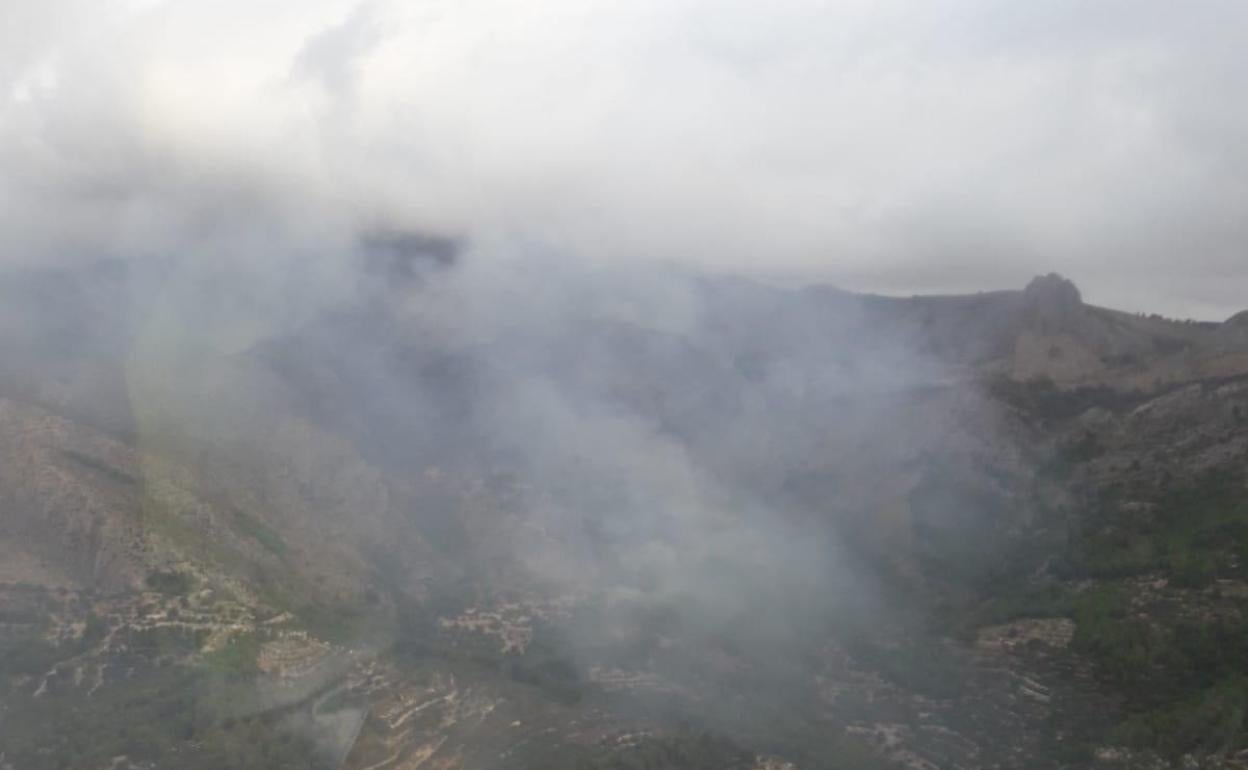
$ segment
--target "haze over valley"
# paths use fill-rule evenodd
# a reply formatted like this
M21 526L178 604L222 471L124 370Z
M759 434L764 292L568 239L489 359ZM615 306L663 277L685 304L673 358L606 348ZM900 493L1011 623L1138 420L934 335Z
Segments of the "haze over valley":
M1237 1L994 2L599 0L326 0L192 3L181 0L0 0L0 770L917 770L1248 767L1248 205L1246 5Z

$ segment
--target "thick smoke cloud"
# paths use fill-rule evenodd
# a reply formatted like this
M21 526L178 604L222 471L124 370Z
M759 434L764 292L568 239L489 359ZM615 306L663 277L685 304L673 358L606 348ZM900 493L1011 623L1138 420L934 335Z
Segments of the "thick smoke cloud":
M577 667L656 664L678 680L719 644L760 665L778 705L813 686L799 661L858 613L874 627L892 611L874 591L890 554L905 553L908 496L926 482L991 499L1019 465L1010 441L995 443L997 415L911 338L917 327L872 310L873 301L831 289L783 290L730 273L811 278L892 291L971 289L1016 282L1054 266L1080 276L1091 299L1160 283L1167 242L1237 203L1216 197L1222 168L1190 169L1189 143L1168 137L1171 109L1154 89L1167 77L1203 76L1214 60L1182 76L1175 61L1207 26L1176 30L1162 9L1124 29L1102 19L1055 49L1048 26L1076 24L1075 6L1023 12L968 1L942 13L891 4L794 2L761 18L752 4L561 2L528 5L472 0L456 3L56 4L6 9L0 51L0 257L5 304L3 388L126 436L151 480L182 463L208 488L310 544L298 577L332 590L383 587L398 620L377 644L403 644L402 622L458 601L576 597L582 616L560 629ZM1164 309L1223 309L1212 286L1174 284ZM1192 213L1166 220L1138 214L1167 196L1192 197ZM1207 230L1211 271L1232 242ZM1110 283L1128 265L1138 285ZM968 551L994 552L968 536Z
M280 264L282 271L341 252L360 232L417 230L495 242L539 242L589 259L678 261L889 292L961 291L1017 285L1052 268L1076 278L1090 302L1218 319L1240 308L1245 213L1244 111L1236 100L1248 68L1242 43L1248 15L1241 3L1048 3L1033 6L972 0L928 8L903 3L789 2L766 10L750 3L411 3L331 1L257 4L60 1L4 4L0 38L0 253L6 261L44 262L86 256L184 256Z
M1025 428L955 368L979 349L956 324L994 325L966 302L925 340L952 341L953 353L922 349L926 313L827 288L780 289L775 284L823 282L886 293L949 292L1020 286L1034 273L1058 270L1075 278L1091 303L1219 319L1239 309L1248 283L1241 267L1247 217L1245 110L1223 98L1243 91L1248 10L1239 2L1012 3L972 0L941 4L799 0L769 4L670 0L182 2L175 0L0 2L0 390L121 436L141 464L148 497L175 470L290 536L302 561L279 574L335 608L379 601L385 620L351 643L398 650L461 609L524 598L578 609L547 632L582 675L596 667L652 670L672 681L723 681L710 652L725 652L758 679L729 677L750 708L703 702L690 710L703 723L765 735L769 708L786 732L817 679L808 664L828 638L915 628L895 585L920 591L928 541L950 548L958 576L982 581L1033 503L1009 497L1035 465Z

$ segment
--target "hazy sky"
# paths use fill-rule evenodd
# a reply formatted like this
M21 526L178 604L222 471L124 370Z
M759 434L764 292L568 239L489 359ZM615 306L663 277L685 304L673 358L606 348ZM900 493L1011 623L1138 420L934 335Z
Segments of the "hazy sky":
M36 262L103 254L259 258L343 249L360 230L409 228L466 235L480 243L521 240L593 258L675 260L776 276L819 278L851 288L900 293L961 291L1021 286L1032 274L1057 270L1075 279L1091 302L1127 308L1218 319L1248 305L1248 8L1243 0L858 1L630 0L378 0L0 0L0 260Z

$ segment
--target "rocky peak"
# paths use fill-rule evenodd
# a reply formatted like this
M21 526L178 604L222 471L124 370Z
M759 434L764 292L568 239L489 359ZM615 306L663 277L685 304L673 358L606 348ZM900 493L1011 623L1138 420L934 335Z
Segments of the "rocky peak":
M1083 306L1081 294L1073 282L1055 273L1051 273L1031 279L1023 292L1025 314L1031 321L1039 323L1040 327L1051 331L1066 330L1078 315Z
M1032 305L1054 308L1073 309L1083 305L1080 292L1073 282L1056 273L1051 273L1031 279L1025 289L1024 295Z

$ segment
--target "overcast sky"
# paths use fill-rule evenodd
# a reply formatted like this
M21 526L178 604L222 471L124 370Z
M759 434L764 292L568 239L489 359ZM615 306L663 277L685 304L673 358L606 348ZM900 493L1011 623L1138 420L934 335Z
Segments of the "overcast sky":
M192 255L205 259L333 251L362 230L408 228L465 235L480 243L521 240L593 259L659 259L892 293L946 292L1018 287L1037 272L1062 271L1096 304L1217 319L1248 305L1248 4L1241 0L858 1L744 0L377 0L0 0L0 260L35 262L99 255Z

